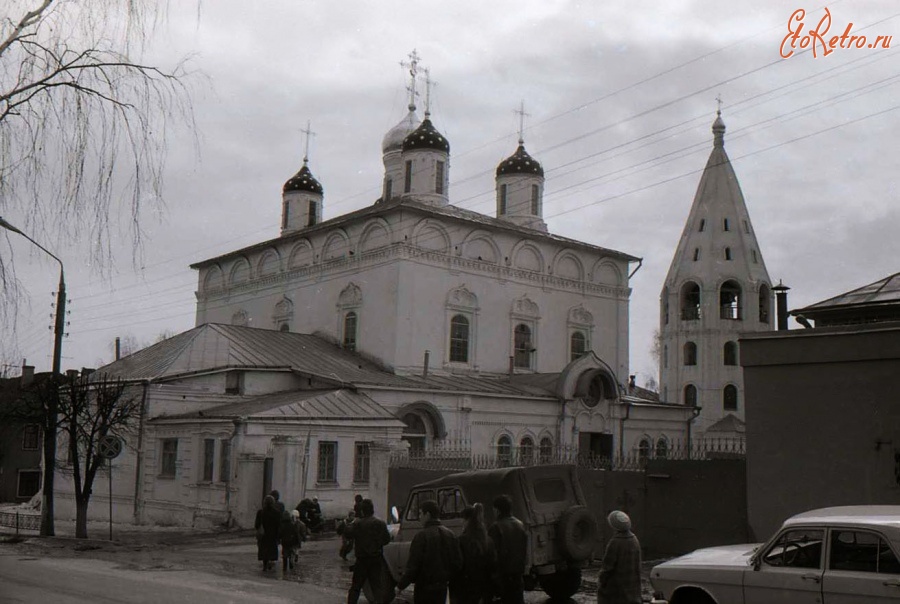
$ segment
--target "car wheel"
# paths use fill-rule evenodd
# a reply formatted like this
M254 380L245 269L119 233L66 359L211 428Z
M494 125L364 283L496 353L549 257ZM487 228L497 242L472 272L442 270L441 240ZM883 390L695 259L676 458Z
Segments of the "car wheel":
M371 604L381 604L379 603L389 604L393 601L396 595L395 588L396 584L386 564L382 564L381 571L380 585L381 589L381 596L377 598L370 581L366 581L363 586L363 593L367 601Z
M564 512L558 523L557 532L558 546L567 560L574 561L582 561L588 558L593 552L598 531L597 521L587 508L583 506L573 506Z
M564 602L577 592L581 584L581 569L577 568L569 568L565 570L560 570L552 574L539 576L538 580L542 589L552 600Z

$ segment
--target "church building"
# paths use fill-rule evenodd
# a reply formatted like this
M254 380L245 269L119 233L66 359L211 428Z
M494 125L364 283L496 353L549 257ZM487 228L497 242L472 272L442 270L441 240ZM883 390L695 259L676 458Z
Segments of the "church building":
M724 147L725 123L719 111L713 125L713 148L705 168L660 296L660 398L700 409L693 428L698 436L721 437L743 437L745 412L742 370L739 364L738 338L740 333L773 330L772 288L741 189Z

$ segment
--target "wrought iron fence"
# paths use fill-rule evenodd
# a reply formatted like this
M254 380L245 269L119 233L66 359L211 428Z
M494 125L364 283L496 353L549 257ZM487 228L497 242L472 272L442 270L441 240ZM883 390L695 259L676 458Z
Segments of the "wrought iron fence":
M18 534L19 530L35 531L39 531L40 527L40 514L25 512L17 511L0 511L0 526L14 528Z
M665 449L639 449L624 455L606 456L582 452L573 447L554 447L552 451L537 450L533 447L499 447L488 453L474 453L470 443L439 443L429 449L416 449L392 455L390 466L394 468L410 468L436 470L452 470L491 469L518 466L569 464L584 468L603 469L618 471L643 471L651 459L682 460L707 460L727 458L741 458L745 456L745 442L743 438L706 438L688 443L676 441L669 443Z

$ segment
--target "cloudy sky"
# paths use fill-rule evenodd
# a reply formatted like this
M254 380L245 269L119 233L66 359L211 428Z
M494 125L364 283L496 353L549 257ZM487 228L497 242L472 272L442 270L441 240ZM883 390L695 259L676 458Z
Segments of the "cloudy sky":
M200 145L198 157L187 133L170 143L164 209L145 214L146 243L136 267L128 243L122 240L111 276L91 271L78 241L56 252L66 263L71 311L62 368L92 367L112 359L115 336L150 343L162 332L179 332L193 327L196 276L190 264L279 234L281 185L300 167L304 149L302 130L311 121L310 167L325 188L325 219L369 205L380 195L382 135L405 114L405 72L399 64L415 48L435 81L432 120L451 142L450 203L487 214L494 211L493 168L516 148L517 107L523 99L527 110L526 147L546 169L544 213L551 232L642 257L643 264L631 281L631 369L642 383L658 371L649 351L658 321L658 296L712 143L711 127L719 95L727 127L726 148L737 172L770 277L790 285L790 308L805 306L900 271L900 212L898 208L900 73L896 48L838 48L826 56L798 50L787 60L779 55L792 12L806 9L805 30L817 27L825 5L763 0L724 3L719 0L574 2L558 0L420 2L216 1L190 7L173 6L149 59L167 66L186 54L199 72L194 99ZM51 309L57 276L54 266L28 251L28 243L12 240L19 279L31 298L21 309L16 330L2 334L0 363L20 365L23 360L49 371L52 350ZM850 22L855 35L894 35L900 48L900 6L890 0L841 0L827 3L832 22L827 37L842 34Z

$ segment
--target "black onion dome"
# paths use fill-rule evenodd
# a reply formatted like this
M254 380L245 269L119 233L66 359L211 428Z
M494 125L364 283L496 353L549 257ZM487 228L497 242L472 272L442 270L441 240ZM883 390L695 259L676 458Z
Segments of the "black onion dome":
M283 192L305 191L315 193L322 194L323 190L322 185L314 177L308 167L304 164L300 171L288 180L283 187Z
M419 126L404 139L402 146L402 151L407 151L417 149L432 149L449 153L450 149L449 143L443 135L439 133L427 117Z
M543 169L540 163L528 154L524 147L521 143L513 154L498 165L496 172L496 176L516 174L528 174L543 177L544 173Z

